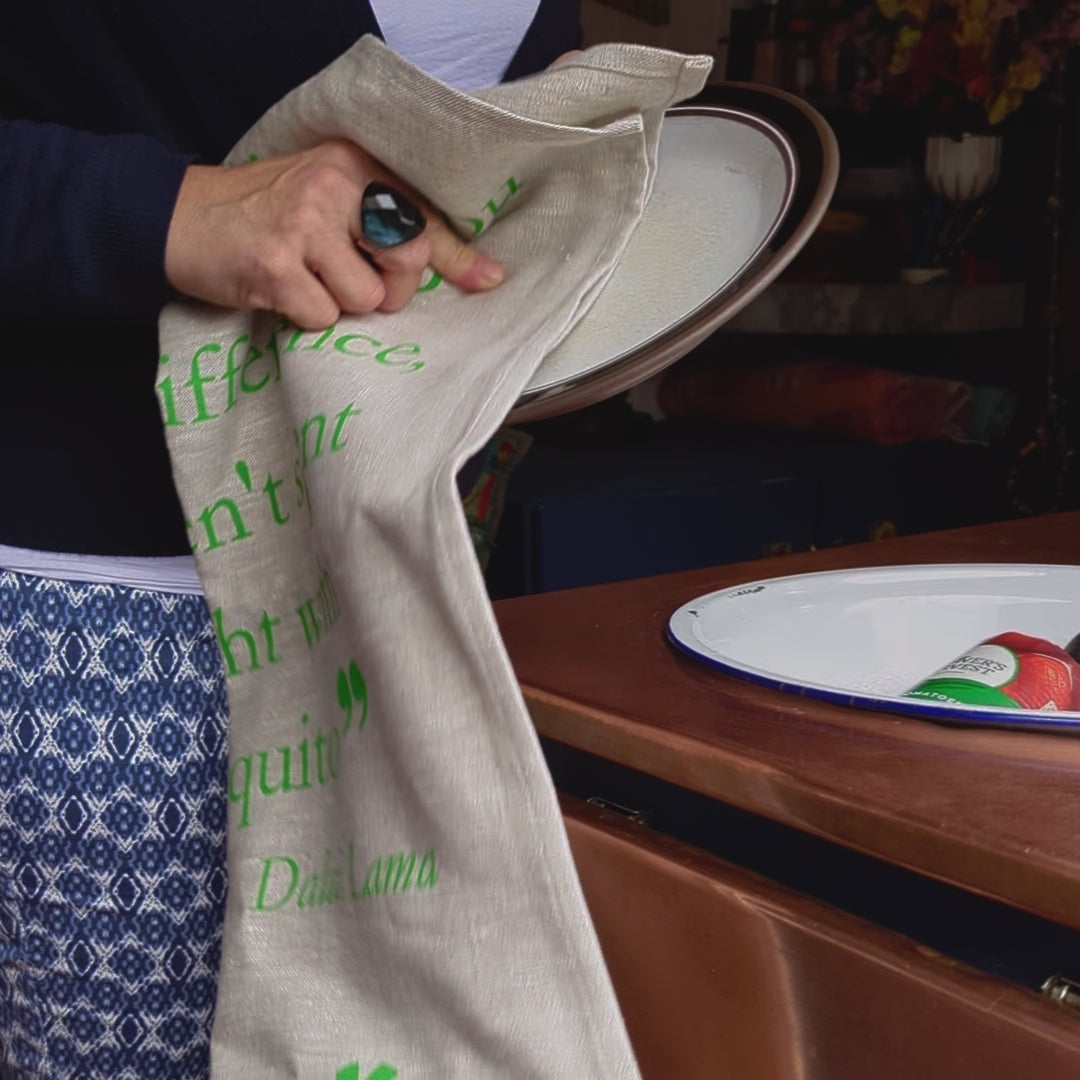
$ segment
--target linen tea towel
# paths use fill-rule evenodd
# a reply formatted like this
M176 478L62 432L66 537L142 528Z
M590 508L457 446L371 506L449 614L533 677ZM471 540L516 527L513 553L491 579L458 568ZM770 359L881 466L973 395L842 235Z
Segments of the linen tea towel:
M235 148L230 163L297 150L337 135L354 139L424 193L510 270L506 282L492 294L467 296L435 280L401 313L348 317L320 333L300 332L267 313L230 313L193 303L172 304L162 313L158 392L177 483L226 665L230 706L229 896L212 1058L214 1080L636 1077L636 1068L578 884L549 777L486 598L453 479L460 465L490 439L545 354L566 334L610 274L639 217L651 186L663 108L701 89L710 61L639 47L601 45L565 67L468 97L423 74L374 38L367 38L272 109Z

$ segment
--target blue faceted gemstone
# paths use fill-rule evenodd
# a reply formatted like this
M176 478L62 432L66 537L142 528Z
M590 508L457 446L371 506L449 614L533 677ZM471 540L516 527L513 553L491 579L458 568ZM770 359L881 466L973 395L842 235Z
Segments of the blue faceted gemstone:
M361 205L362 229L365 238L375 249L383 249L404 243L420 235L424 230L426 223L422 213L410 200L389 186L378 183L372 183L365 189Z

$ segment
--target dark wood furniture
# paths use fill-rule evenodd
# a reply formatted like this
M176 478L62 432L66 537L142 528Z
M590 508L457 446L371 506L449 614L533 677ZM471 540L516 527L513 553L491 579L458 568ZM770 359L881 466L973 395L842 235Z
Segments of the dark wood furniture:
M1034 955L1036 937L1069 976L1080 952L1080 737L959 728L830 705L769 690L719 674L674 653L665 638L666 619L679 604L711 590L754 579L845 567L936 562L1080 563L1080 513L1024 520L499 602L495 611L535 724L549 749L557 784L571 795L607 797L606 785L638 780L659 809L654 829L566 796L566 819L582 879L646 1077L760 1077L764 1080L972 1077L1080 1077L1080 1015L1013 980L940 955L951 951L879 924L874 909L923 903L923 926L934 926L936 903L962 933L985 922L992 952L996 925L1003 950ZM756 837L780 851L780 874L765 876L717 856L724 830ZM789 851L806 865L823 867L821 899L810 872L784 884L782 860ZM829 876L861 896L849 906ZM713 846L707 820L713 805L720 814Z

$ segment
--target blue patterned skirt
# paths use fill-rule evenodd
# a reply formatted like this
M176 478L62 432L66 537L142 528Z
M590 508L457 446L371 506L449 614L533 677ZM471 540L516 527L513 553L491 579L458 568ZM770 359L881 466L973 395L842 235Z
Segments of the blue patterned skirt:
M203 598L109 585L69 582L0 570L0 1075L7 1080L205 1080L209 1072L209 1035L215 1001L225 897L227 705L218 646Z

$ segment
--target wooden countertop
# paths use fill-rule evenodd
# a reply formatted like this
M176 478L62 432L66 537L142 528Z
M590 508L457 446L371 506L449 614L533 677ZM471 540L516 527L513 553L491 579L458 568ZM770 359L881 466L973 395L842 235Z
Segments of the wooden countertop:
M700 793L1080 929L1080 736L960 728L816 702L738 681L678 655L664 638L668 617L679 605L709 591L756 579L849 567L941 562L1020 562L1080 564L1080 512L965 529L497 602L495 612L536 726L542 735Z

